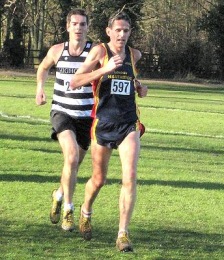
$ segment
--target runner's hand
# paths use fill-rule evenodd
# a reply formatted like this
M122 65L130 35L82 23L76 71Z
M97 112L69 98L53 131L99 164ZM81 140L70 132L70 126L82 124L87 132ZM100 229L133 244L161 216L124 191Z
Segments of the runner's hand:
M36 96L36 104L39 105L43 105L47 103L46 100L46 96L43 90L44 89L41 89L37 91Z

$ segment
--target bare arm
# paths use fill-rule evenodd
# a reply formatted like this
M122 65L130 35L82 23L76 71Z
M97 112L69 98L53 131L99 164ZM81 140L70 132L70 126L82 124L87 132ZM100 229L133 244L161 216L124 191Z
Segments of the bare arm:
M98 69L94 70L96 67L98 63L102 64L105 52L104 48L100 45L96 46L91 50L82 66L78 69L76 73L74 74L70 83L70 88L73 89L77 88L86 84L94 80L98 79L102 76L112 71L121 66L122 66L123 60L119 55L113 56L105 66L101 67Z
M37 79L36 98L36 104L39 105L44 105L46 102L46 96L44 91L44 87L46 80L47 80L50 68L55 64L56 64L60 54L61 54L62 45L61 44L59 45L55 45L50 48L47 54L43 60L40 64L37 71Z
M135 83L136 90L138 94L139 97L141 98L147 96L148 89L147 86L142 85L140 81L137 79L136 78L134 83ZM141 55L142 56L140 51L136 49L133 49L134 55L134 60L135 64L141 59Z

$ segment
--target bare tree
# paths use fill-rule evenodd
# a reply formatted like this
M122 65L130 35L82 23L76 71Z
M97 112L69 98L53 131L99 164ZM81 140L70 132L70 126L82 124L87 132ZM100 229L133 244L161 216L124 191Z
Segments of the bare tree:
M206 34L198 31L197 22L205 10L210 10L212 4L218 1L216 0L209 0L211 1L203 0L192 1L180 0L163 0L159 1L155 0L145 0L144 6L142 10L144 19L143 17L142 29L144 33L142 36L145 40L142 42L141 47L144 51L155 55L159 55L160 63L163 67L163 71L167 69L175 74L179 73L183 76L196 70L194 66L199 66L199 61L202 49L203 42L206 41Z

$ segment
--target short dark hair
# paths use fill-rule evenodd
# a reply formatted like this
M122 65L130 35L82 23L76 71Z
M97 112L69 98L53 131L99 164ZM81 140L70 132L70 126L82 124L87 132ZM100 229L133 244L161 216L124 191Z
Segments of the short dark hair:
M114 21L119 20L123 20L127 21L130 25L131 28L131 20L129 16L127 15L128 14L122 11L120 12L121 11L117 12L111 15L108 21L108 27L110 27L111 28L114 22Z
M70 23L71 19L71 16L74 15L80 15L86 17L87 24L88 26L89 20L88 16L84 9L80 9L76 8L78 9L74 9L70 11L67 15L66 20L67 23Z

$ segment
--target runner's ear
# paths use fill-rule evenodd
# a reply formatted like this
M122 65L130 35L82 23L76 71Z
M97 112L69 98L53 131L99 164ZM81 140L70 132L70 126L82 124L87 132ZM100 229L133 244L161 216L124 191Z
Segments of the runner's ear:
M110 28L108 26L106 29L106 33L110 38Z

